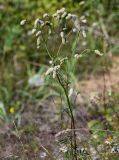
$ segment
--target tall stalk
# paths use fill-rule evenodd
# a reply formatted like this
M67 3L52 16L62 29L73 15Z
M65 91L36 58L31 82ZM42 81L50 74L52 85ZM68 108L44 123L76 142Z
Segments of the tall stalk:
M72 156L72 160L77 160L77 146L76 139L75 126L75 122L73 113L71 104L69 98L68 94L68 90L62 82L60 77L58 73L59 72L56 72L56 76L58 81L60 85L64 91L64 92L66 99L70 114L71 122L71 131L73 131L73 140L72 138L72 134L71 137L71 146ZM48 54L52 61L53 59L48 48L45 40L43 36L42 35L44 43L45 44L45 48Z
M73 113L71 104L69 99L68 92L61 80L59 75L58 74L57 72L57 78L60 85L64 91L67 102L67 103L69 110L71 118L71 130L73 130L73 141L71 137L71 149L75 151L74 152L72 156L74 157L72 157L73 159L71 160L77 160L77 146L76 139L75 126L75 122ZM74 142L74 147L73 145Z

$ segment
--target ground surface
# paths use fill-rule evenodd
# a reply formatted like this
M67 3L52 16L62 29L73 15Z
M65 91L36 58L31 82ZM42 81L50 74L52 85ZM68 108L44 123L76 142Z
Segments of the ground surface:
M0 160L5 159L9 160L16 159L20 159L24 160L31 159L29 160L46 159L50 159L49 156L45 155L45 151L43 147L43 146L47 149L52 153L57 155L59 154L57 148L55 135L60 131L61 131L60 117L58 114L57 108L55 106L55 102L56 101L51 98L50 98L43 104L30 104L26 106L21 118L21 124L18 131L14 123L12 124L5 124L1 122L0 123ZM84 106L85 98L84 99L79 96L79 98L77 101L77 105L76 120L77 118L76 127L79 128L83 127L82 128L78 134L82 142L90 138L90 132L87 128L87 121L90 120L91 116L87 111ZM93 77L91 76L88 80L77 82L79 83L75 85L80 89L81 94L85 91L87 97L93 92L103 92L104 86L104 78L101 74L100 76ZM106 88L110 90L112 86L113 88L117 90L119 89L119 59L115 58L114 59L114 64L110 71L110 74L106 74L105 78L106 84Z

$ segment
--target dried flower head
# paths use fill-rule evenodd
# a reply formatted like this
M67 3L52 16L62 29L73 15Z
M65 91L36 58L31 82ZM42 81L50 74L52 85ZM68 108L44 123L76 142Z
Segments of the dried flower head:
M39 19L40 18L37 18L34 23L34 28L37 28L38 27Z
M48 69L45 74L46 76L53 72L53 67L52 67Z
M42 32L40 31L39 30L36 34L36 37L40 36Z
M64 62L64 61L68 60L68 57L63 57L65 58L60 59L60 64L61 66Z
M47 70L45 74L46 76L52 73L53 78L57 77L56 76L57 70L60 69L60 65L55 65L57 66L51 67Z
M99 56L103 56L103 54L98 50L94 50L95 54Z
M25 19L21 21L20 24L21 26L22 24L22 26L26 24L27 20Z
M79 4L80 6L85 4L85 1L81 1Z
M49 17L48 13L44 13L43 16L43 18Z
M87 36L85 30L81 30L83 31L81 32L84 38L88 37Z
M63 14L65 12L65 8L61 8L63 9L57 10L57 14Z
M41 38L40 35L37 39L37 49L41 48L40 47L41 42Z
M38 28L39 24L41 26L44 26L44 21L39 19L40 18L37 18L34 23L34 28Z
M67 16L67 12L64 12L61 16L61 18L65 18Z
M70 13L68 13L68 15L66 17L67 20L72 18L72 14Z
M72 20L74 24L74 26L77 30L79 33L80 29L80 23L78 17L79 16L73 15L72 16Z
M81 22L86 23L88 21L86 19L82 19Z
M33 34L35 34L37 30L35 29L37 28L33 28L31 32Z
M62 32L64 31L60 32L60 35L62 40L62 44L65 44L66 42L66 38L64 32Z
M78 59L83 56L80 56L82 55L76 54L73 56L77 59Z
M64 36L64 34L63 30L60 34L61 38L65 37Z

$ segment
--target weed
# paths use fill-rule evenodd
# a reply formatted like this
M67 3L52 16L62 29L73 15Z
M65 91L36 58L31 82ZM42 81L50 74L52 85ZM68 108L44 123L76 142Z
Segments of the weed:
M68 152L70 153L70 158L73 160L77 160L77 143L75 129L75 117L73 112L74 108L73 103L71 103L70 96L69 97L70 91L70 85L71 80L70 75L71 75L71 71L69 67L69 63L73 64L72 68L73 66L75 69L77 60L83 56L85 51L84 51L80 54L75 54L75 52L79 43L79 36L86 37L85 26L83 26L82 22L86 24L86 20L85 17L80 17L80 20L77 15L73 14L67 12L65 8L61 8L63 9L57 10L51 17L49 14L45 13L42 18L38 18L34 21L34 25L32 30L32 34L36 37L36 46L39 51L41 49L40 48L44 47L47 53L51 65L47 70L45 74L45 76L52 76L52 77L56 83L60 86L65 97L66 98L64 98L67 104L68 114L71 121L70 123L71 131L70 148ZM69 54L68 56L64 56L62 51L65 46L68 45L70 37L74 37L75 40L71 49L73 53L74 54ZM53 53L54 51L52 51L49 45L49 39L51 43L52 40L53 42L54 37L57 33L57 40L59 43L59 48L57 49L55 48L55 53ZM95 50L95 54L99 55L97 56L101 56L104 55L97 50ZM62 150L63 152L67 152L67 148L63 146ZM26 20L22 20L20 24L24 25L25 23L23 22L29 22Z

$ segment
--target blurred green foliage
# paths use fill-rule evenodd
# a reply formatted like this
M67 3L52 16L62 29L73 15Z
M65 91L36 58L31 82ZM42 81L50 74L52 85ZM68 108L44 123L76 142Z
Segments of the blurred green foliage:
M65 6L67 10L75 13L79 15L79 16L86 15L88 22L88 26L90 31L87 35L85 42L80 38L81 44L86 43L86 46L82 47L79 51L87 48L92 49L99 48L103 53L104 50L116 53L118 53L119 49L117 42L117 38L118 36L117 31L119 28L118 18L119 14L118 1L116 0L111 1L109 0L85 0L83 4L81 0L38 0L0 0L0 100L5 102L9 106L12 100L16 99L18 93L18 97L22 97L21 94L29 92L29 89L27 85L27 82L29 70L34 73L39 71L39 67L32 64L34 62L39 64L46 62L45 56L40 56L44 54L43 50L41 54L35 47L34 48L35 44L34 39L30 38L29 33L26 31L31 29L31 25L34 19L42 16L42 14L46 12L51 13L55 12L58 9ZM107 34L109 39L107 41L109 47L105 49L104 43L105 39L102 35L96 38L91 30L91 25L96 22L99 25L101 24L105 29L106 34ZM82 66L79 70L77 66L78 71L83 72L87 74L89 71L100 70L98 67L100 63L96 63L90 56L87 63L87 60L82 60ZM26 19L30 21L25 31L19 24L22 19ZM85 69L85 65L88 65L87 70ZM99 27L99 31L102 33L103 32ZM17 92L19 91L17 90L22 90L22 92Z

